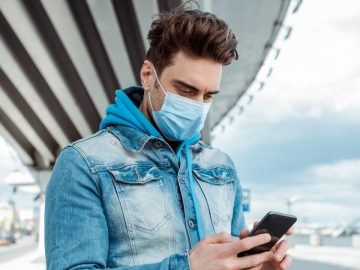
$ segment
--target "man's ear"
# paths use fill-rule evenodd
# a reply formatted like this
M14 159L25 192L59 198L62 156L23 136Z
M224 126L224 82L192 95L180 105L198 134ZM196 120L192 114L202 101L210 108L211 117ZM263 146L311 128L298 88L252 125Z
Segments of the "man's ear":
M140 73L141 82L144 89L145 90L150 90L151 84L152 86L153 78L152 64L149 60L145 60L142 66Z

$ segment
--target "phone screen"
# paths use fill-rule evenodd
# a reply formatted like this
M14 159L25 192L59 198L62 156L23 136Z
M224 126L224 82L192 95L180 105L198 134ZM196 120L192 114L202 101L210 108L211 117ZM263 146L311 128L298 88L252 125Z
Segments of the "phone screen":
M238 253L238 257L254 254L260 253L265 251L269 251L292 226L297 220L296 216L281 213L273 212L268 212L264 217L254 228L249 234L249 236L253 236L264 233L269 233L271 236L271 241L265 244L243 252Z

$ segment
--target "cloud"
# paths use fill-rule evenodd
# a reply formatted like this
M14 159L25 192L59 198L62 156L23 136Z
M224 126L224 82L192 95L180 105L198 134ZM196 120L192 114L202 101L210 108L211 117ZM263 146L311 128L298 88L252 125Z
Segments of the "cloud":
M285 42L277 42L276 46L281 45L282 49L279 59L275 62L273 74L266 82L264 89L260 92L254 87L247 92L254 95L254 101L248 106L246 96L239 103L245 107L243 115L235 115L235 120L230 124L225 120L226 128L224 132L219 128L214 130L214 146L228 153L233 159L243 186L252 189L252 211L247 214L249 220L259 219L269 210L286 211L286 198L295 195L302 195L301 200L292 207L302 220L330 223L337 223L341 219L349 221L360 216L360 210L354 210L354 205L360 205L360 113L360 63L354 59L360 59L360 37L357 33L360 26L360 10L358 1L350 1L346 4L334 1L305 1L299 13L289 19L294 28L291 38Z
M343 160L339 162L332 164L318 165L311 168L309 172L310 177L316 178L319 182L330 184L328 183L346 183L351 185L355 185L360 184L360 160Z
M299 222L319 222L334 225L339 225L343 220L348 223L360 217L360 213L353 205L360 205L360 159L356 160L343 160L330 164L323 164L312 166L300 173L296 173L291 177L296 180L296 184L284 186L264 185L261 188L256 185L252 186L252 211L248 216L250 220L257 220L268 211L274 210L283 212L287 210L286 200L293 196L300 196L300 199L293 206L293 211L299 218Z
M355 124L360 120L360 69L359 62L353 59L360 59L360 36L356 34L357 30L343 26L343 22L356 24L356 29L360 29L360 20L355 18L360 17L360 9L345 8L341 2L333 3L326 1L311 1L303 4L301 11L290 21L294 28L291 38L285 42L277 42L282 50L279 58L276 62L271 64L274 68L273 75L268 79L262 92L255 90L248 92L255 97L252 105L245 108L245 115L241 121L254 120L249 114L256 114L258 110L267 111L261 117L271 123L282 121L286 117L320 117L329 113L340 114L345 119ZM359 2L353 2L354 6L359 6ZM242 102L246 104L246 97ZM265 65L264 70L270 67Z

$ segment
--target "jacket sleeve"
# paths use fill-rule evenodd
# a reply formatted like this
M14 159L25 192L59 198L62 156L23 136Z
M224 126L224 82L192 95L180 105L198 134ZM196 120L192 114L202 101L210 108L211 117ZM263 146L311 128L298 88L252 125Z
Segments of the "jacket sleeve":
M240 179L238 176L235 166L234 162L232 161L230 157L229 158L232 167L234 168L235 178L234 184L235 186L235 197L233 209L233 216L231 226L231 235L234 236L238 237L239 236L241 231L246 228L244 213L242 205L243 195L242 187L241 186Z
M235 187L235 197L233 209L233 214L231 231L231 235L238 237L240 234L241 230L245 229L246 227L245 219L242 204L243 195L240 180L235 169L236 178L234 183Z
M58 158L54 167L53 172L46 189L45 210L45 248L47 269L49 270L110 269L117 270L164 269L190 269L188 252L181 254L174 254L165 258L160 262L156 263L126 267L107 268L108 244L108 228L102 205L100 194L91 172L87 164L79 152L73 146L68 146L61 153Z

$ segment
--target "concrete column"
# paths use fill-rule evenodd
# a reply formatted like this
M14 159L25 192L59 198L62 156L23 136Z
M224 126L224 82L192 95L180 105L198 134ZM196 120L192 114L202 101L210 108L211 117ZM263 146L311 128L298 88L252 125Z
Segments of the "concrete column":
M35 169L32 167L28 167L29 170L36 181L40 188L42 193L45 193L46 187L49 180L51 176L52 170L53 169Z
M310 245L313 246L322 246L323 244L323 237L319 231L315 231L314 233L310 235Z
M352 240L352 247L355 248L360 248L360 234L355 234L351 236Z
M38 169L30 168L30 170L32 174L39 186L41 190L39 195L40 205L39 209L38 234L38 249L40 253L40 254L45 256L44 235L44 225L45 203L45 195L46 187L51 176L52 170L50 169Z
M43 200L40 206L39 221L39 236L38 247L39 253L43 256L45 256L44 236L44 221L45 205L45 201Z

